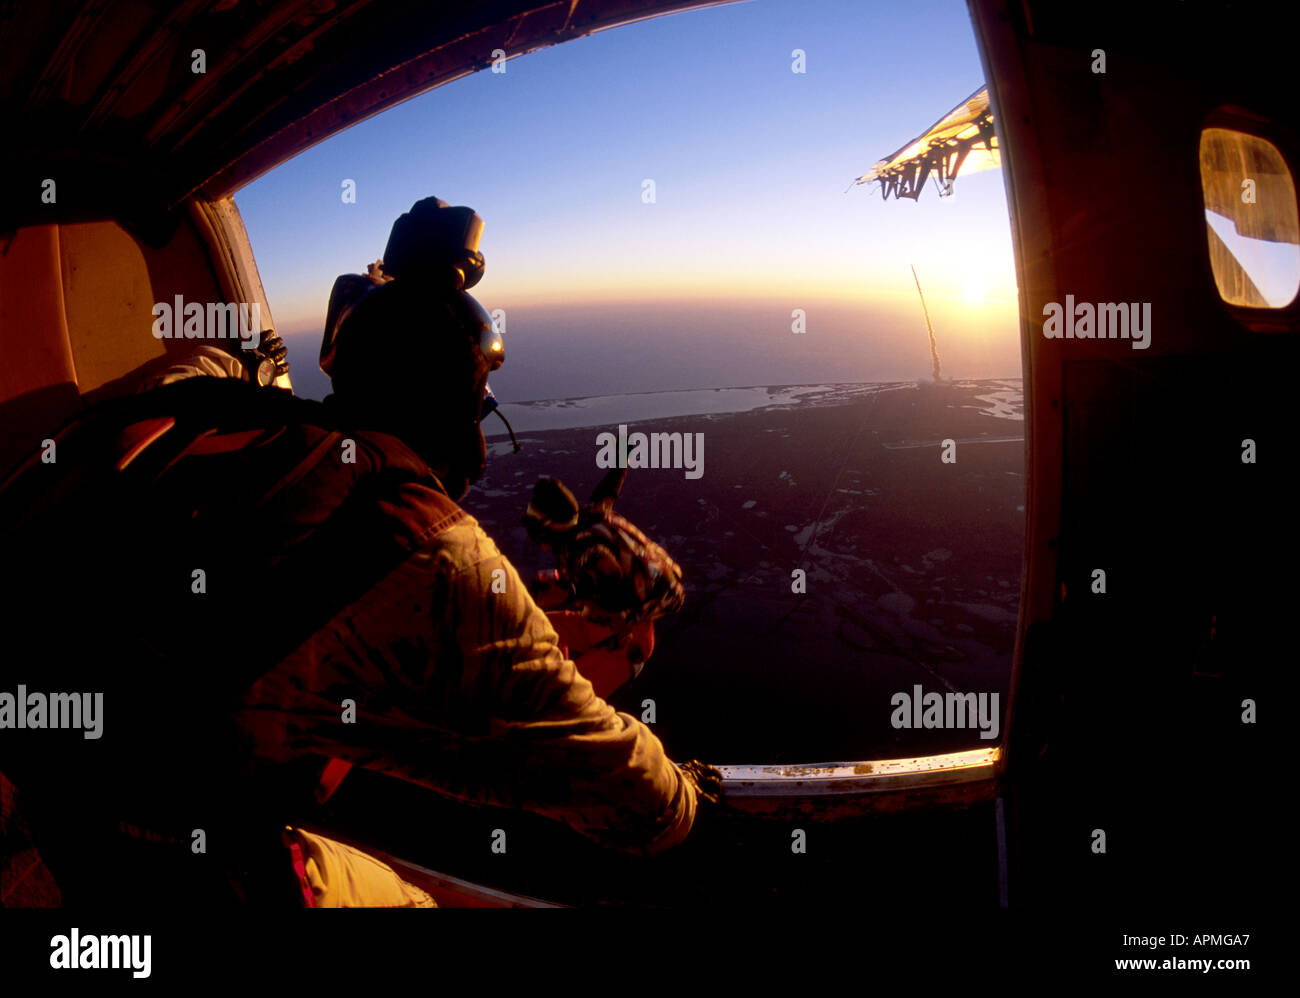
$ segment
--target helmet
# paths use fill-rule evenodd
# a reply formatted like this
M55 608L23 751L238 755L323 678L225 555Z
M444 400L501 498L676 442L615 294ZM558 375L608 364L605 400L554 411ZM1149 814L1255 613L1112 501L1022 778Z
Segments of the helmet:
M320 368L332 377L340 327L350 312L369 291L399 278L411 285L418 284L433 298L444 298L455 317L472 336L477 329L480 349L494 371L505 360L501 336L483 307L464 290L476 285L484 274L485 260L477 248L484 222L470 207L448 205L434 196L417 202L408 213L402 214L393 225L382 261L371 265L367 275L351 274L338 276L331 291L320 356Z
M410 211L400 216L393 225L383 258L385 273L394 278L418 275L424 280L459 290L466 290L476 285L484 274L485 262L478 246L484 222L471 208L451 205L431 196L415 203Z
M346 409L356 428L384 430L403 439L443 474L443 482L452 498L458 500L485 469L486 450L478 420L490 410L487 376L505 361L502 336L483 306L464 290L482 276L482 256L476 248L483 221L468 208L451 208L436 198L422 200L394 223L383 263L372 266L368 275L340 275L331 291L319 366L332 378L334 407Z

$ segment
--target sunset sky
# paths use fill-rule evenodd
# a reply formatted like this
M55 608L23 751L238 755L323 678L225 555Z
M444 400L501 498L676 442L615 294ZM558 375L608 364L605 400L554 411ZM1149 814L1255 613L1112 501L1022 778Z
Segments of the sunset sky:
M652 19L512 59L503 75L481 70L359 124L282 165L236 194L278 327L290 344L295 386L309 396L328 390L315 358L332 279L380 257L394 218L425 195L471 206L485 219L486 276L473 292L487 308L507 310L507 364L492 380L498 396L508 400L733 385L912 379L930 372L925 327L909 265L915 264L931 310L946 375L961 378L1020 376L1014 266L1001 170L958 178L955 196L940 200L931 185L918 202L881 202L876 186L845 189L876 161L919 133L985 81L968 15L960 0L904 5L853 2L757 0ZM791 334L791 311L807 312L808 333ZM356 181L357 204L341 203L343 180ZM792 73L792 50L806 51L806 74ZM642 203L642 182L655 181L656 203Z

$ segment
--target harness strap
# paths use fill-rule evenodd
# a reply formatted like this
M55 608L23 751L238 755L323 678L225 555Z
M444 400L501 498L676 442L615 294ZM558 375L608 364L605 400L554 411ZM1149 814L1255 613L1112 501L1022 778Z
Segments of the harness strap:
M337 759L328 759L320 775L318 785L315 791L315 799L322 804L331 797L351 768L351 763Z
M308 908L315 908L316 904L314 894L311 888L305 865L306 860L302 848L295 838L286 827L282 832L282 840L290 852L292 865L303 899L303 907Z

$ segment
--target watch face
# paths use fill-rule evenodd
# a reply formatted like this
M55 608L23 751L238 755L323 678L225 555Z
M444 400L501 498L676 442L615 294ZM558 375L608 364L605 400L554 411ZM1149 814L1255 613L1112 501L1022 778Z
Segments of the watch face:
M257 381L260 386L267 386L273 383L276 377L276 364L272 361L268 359L260 362L257 369Z

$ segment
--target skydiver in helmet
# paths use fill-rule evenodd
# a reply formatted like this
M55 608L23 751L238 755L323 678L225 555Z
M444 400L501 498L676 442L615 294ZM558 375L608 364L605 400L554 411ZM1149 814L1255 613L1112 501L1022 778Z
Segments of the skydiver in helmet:
M529 810L564 821L584 836L626 851L656 855L686 837L701 799L717 800L718 773L694 761L677 767L645 724L610 707L566 653L576 634L568 615L564 642L513 567L474 520L454 504L484 472L486 449L479 421L496 406L486 380L506 359L503 340L483 307L468 292L482 277L485 259L477 249L483 221L471 210L428 197L395 222L384 255L366 274L339 277L331 293L320 360L335 389L325 404L331 426L354 431L378 481L389 481L384 510L413 538L410 556L347 608L349 634L322 629L250 688L242 701L242 715L262 754L274 759L309 752L356 764L396 775L462 799ZM340 724L335 697L357 688L377 696L357 695L358 724ZM395 687L392 675L410 677Z

